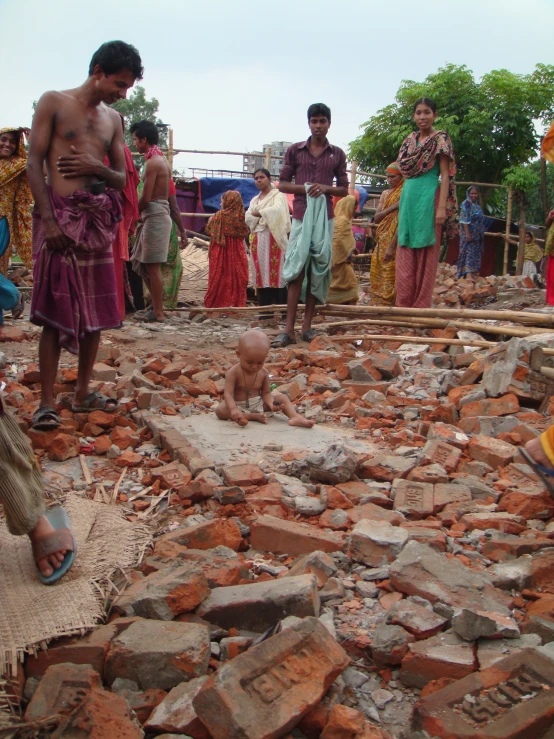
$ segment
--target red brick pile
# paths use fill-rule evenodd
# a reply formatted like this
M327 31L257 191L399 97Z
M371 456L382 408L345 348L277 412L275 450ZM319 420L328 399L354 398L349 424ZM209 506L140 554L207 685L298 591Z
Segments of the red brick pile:
M111 605L108 622L81 638L65 638L26 660L12 686L25 708L25 721L55 724L55 737L132 737L174 735L196 739L347 738L545 737L554 720L554 622L554 500L517 451L551 424L553 390L533 366L537 346L521 338L478 353L446 345L408 346L386 341L350 345L319 336L308 347L283 350L270 355L271 380L314 420L337 425L336 443L322 454L284 450L265 465L217 465L177 430L163 430L151 412L168 415L209 412L218 398L232 355L203 355L178 351L144 359L116 350L104 350L94 371L98 389L120 399L121 412L78 414L62 408L63 426L58 432L28 433L38 456L63 461L80 454L107 455L104 484L118 479L124 466L131 486L122 486L117 500L133 519L167 503L153 547ZM26 427L38 401L37 368L31 365L6 387L7 400ZM68 368L59 376L58 394L71 394L76 375ZM368 441L366 454L352 451L347 443L351 436ZM448 339L449 329L432 335Z

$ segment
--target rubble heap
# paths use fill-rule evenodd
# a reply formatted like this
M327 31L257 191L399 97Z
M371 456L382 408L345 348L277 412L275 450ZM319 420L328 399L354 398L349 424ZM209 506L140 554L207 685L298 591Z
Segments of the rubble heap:
M58 384L63 427L48 433L27 432L51 482L104 502L123 506L130 520L150 521L156 540L139 568L116 583L107 621L83 637L64 638L27 659L10 686L31 726L53 726L53 737L191 737L195 739L303 739L546 736L554 717L554 500L517 450L552 424L554 390L539 370L548 360L541 351L554 345L553 336L511 340L489 349L447 345L456 330L431 331L446 343L428 345L366 340L353 343L317 336L310 345L272 352L268 366L273 384L313 420L335 428L335 442L322 453L307 453L270 443L256 461L244 446L239 463L220 465L169 421L211 413L222 391L224 373L234 361L232 349L201 352L177 348L142 353L104 345L94 370L95 388L121 400L118 413L73 414L62 399L71 395L76 377L75 367L62 368ZM38 368L32 363L15 371L5 359L6 400L26 429L38 398ZM91 477L69 481L63 471L76 460Z

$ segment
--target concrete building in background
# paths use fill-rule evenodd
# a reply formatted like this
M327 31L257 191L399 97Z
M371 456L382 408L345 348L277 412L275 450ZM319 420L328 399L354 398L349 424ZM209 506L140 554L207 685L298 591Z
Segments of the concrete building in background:
M253 174L256 169L265 166L265 155L268 149L271 149L271 156L284 156L285 152L292 142L282 141L275 141L270 144L265 144L262 151L253 151L243 157L243 172ZM273 177L278 177L283 163L282 160L278 160L272 159L270 165L270 172Z

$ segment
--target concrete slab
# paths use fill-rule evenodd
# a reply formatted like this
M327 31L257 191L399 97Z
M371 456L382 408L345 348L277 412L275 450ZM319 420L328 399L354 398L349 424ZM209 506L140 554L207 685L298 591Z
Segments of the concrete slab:
M268 459L268 451L263 447L273 444L282 445L282 451L316 452L325 450L329 445L340 440L356 453L376 453L377 449L374 444L354 438L354 430L319 424L310 429L289 426L287 418L281 413L269 418L267 424L251 422L244 428L230 421L221 421L212 413L184 418L154 414L148 415L159 430L176 429L207 457L219 465L234 462L259 463L263 458Z

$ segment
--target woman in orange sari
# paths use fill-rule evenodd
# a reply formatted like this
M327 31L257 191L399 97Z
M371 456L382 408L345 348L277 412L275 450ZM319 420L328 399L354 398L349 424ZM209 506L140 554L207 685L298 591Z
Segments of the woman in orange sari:
M387 167L386 173L390 188L382 193L373 222L378 224L376 231L376 246L371 257L370 278L370 291L372 300L375 305L394 306L396 299L396 257L399 204L404 182L399 166L396 162Z
M9 259L14 248L27 268L32 268L32 221L31 210L33 201L26 174L27 155L25 147L24 134L28 134L28 129L20 128L1 128L0 133L0 219L5 218L9 231L9 245L0 260L0 273L5 275L9 263Z
M210 218L205 231L211 238L209 250L209 265L208 288L204 297L205 306L209 308L230 307L246 307L246 294L249 275L245 241L250 232L245 220L245 211L240 193L236 191L226 191L222 197L220 210Z

